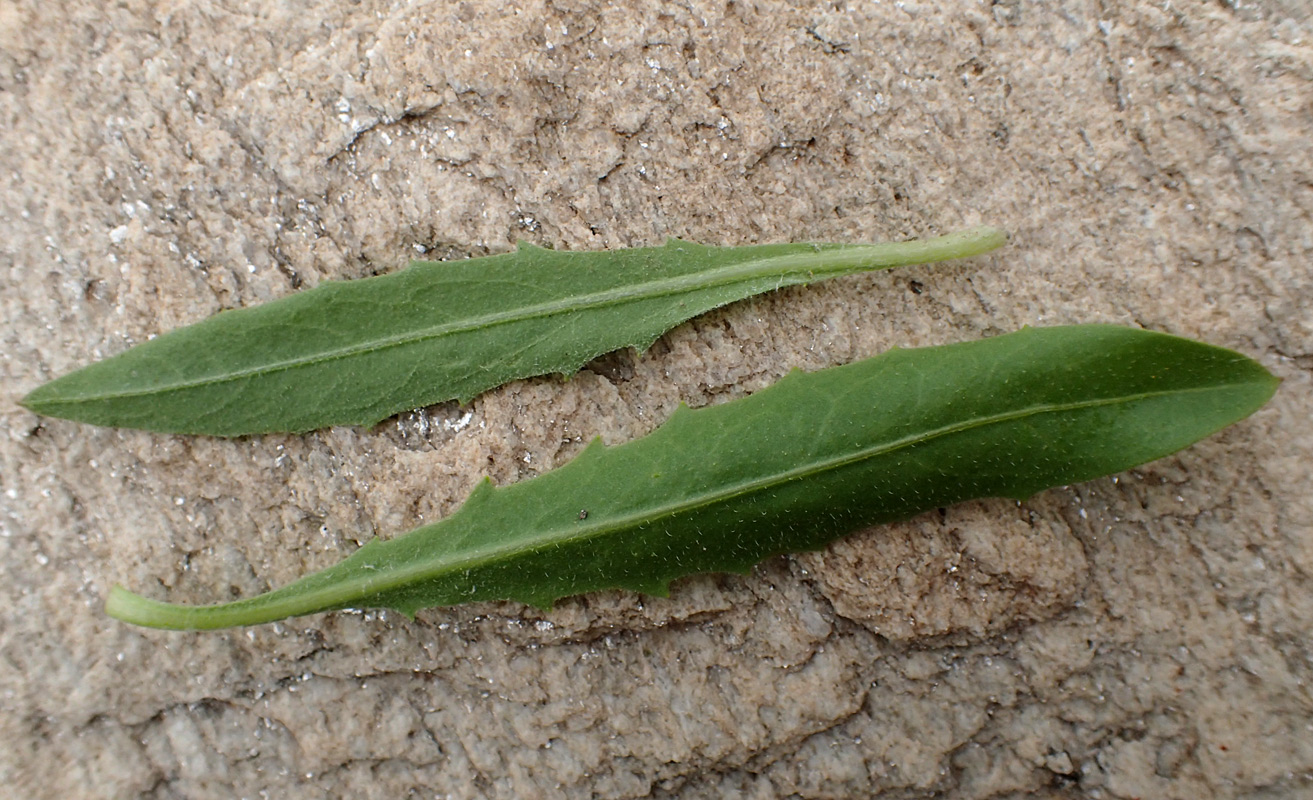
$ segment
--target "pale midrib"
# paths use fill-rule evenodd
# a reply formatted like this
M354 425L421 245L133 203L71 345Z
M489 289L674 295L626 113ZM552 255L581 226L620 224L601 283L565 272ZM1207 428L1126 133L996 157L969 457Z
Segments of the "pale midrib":
M133 390L80 395L66 400L77 402L99 402L181 391L340 360L448 336L559 314L573 313L725 286L729 284L779 274L778 289L795 279L801 282L977 254L979 243L968 238L962 242L963 233L927 240L846 247L815 252L795 253L739 263L709 272L684 275L493 313L311 355L242 369L208 377ZM946 246L935 246L945 239L956 240L962 249L976 243L977 249L959 253L945 253Z
M580 526L573 535L542 535L503 546L473 551L463 558L391 572L385 578L362 578L328 586L305 595L276 599L267 605L260 605L258 596L247 601L204 607L183 607L199 613L220 612L226 608L272 612L277 615L243 624L250 624L347 605L354 601L390 592L411 584L434 579L453 572L476 569L499 561L513 559L547 545L572 545L720 503L847 466L949 435L991 425L1052 413L1059 413L1141 401L1155 398L1200 393L1235 387L1235 383L1145 393L1062 404L1048 404L971 420L862 449L853 454L828 459L809 465L738 484L688 500L606 521L594 527Z

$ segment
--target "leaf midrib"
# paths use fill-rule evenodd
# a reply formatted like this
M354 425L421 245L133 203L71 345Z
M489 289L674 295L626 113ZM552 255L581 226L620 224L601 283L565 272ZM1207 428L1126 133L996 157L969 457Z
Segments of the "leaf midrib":
M1025 409L978 418L862 449L852 454L822 460L809 465L744 482L682 502L664 505L656 509L609 519L596 526L578 526L573 534L540 535L506 545L474 550L461 559L386 572L386 580L351 579L308 594L273 601L270 606L279 607L284 602L307 610L338 607L353 600L379 595L460 570L473 570L499 561L517 558L546 545L572 545L655 521L709 506L844 467L942 437L979 428L1045 414L1081 410L1170 396L1201 393L1242 386L1245 382L1158 391L1076 402L1043 404ZM301 610L291 614L310 612Z
M415 331L380 338L373 341L202 378L132 390L86 394L65 398L62 402L87 402L117 400L186 390L345 359L458 334L565 313L597 309L629 301L640 301L717 287L779 273L782 287L784 278L805 267L807 262L831 258L838 262L810 270L809 279L816 276L828 278L847 272L867 271L895 264L914 263L880 251L899 244L923 245L932 240L914 240L910 242L841 247L740 262L709 272L687 274L590 293L432 326ZM859 256L866 251L876 251L870 261L863 261Z

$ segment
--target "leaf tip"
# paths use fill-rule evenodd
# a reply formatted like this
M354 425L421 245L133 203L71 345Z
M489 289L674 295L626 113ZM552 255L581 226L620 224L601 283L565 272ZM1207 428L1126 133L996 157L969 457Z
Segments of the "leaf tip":
M33 413L48 416L58 416L51 412L51 403L56 403L61 399L58 385L61 379L56 379L42 384L26 394L16 402L19 406Z

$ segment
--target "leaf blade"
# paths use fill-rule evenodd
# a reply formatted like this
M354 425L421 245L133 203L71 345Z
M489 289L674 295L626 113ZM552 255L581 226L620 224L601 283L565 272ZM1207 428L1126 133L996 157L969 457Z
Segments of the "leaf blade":
M371 542L338 565L264 595L217 606L188 607L157 603L116 588L106 609L121 620L161 627L227 627L346 607L391 607L412 615L419 608L476 600L511 599L545 607L564 596L611 587L653 592L679 576L708 571L741 571L775 553L817 548L860 526L884 522L976 496L1024 497L1042 489L1108 474L1173 452L1253 412L1275 392L1276 380L1257 363L1230 351L1161 334L1105 325L1027 330L983 341L916 350L896 350L863 362L807 375L797 373L748 398L696 411L682 410L650 436L613 448L591 445L574 461L545 475L495 490L485 481L451 517L392 540Z
M518 252L457 262L419 262L393 275L327 284L262 306L226 312L159 337L40 386L19 402L38 413L98 424L165 432L230 436L274 432L302 432L337 424L370 425L402 411L452 399L465 400L510 380L557 372L571 374L592 358L623 347L645 348L666 330L703 312L769 290L868 270L975 255L999 247L1007 238L999 229L982 227L931 239L873 245L764 245L736 248L707 247L672 239L662 247L603 252L561 253L523 245Z

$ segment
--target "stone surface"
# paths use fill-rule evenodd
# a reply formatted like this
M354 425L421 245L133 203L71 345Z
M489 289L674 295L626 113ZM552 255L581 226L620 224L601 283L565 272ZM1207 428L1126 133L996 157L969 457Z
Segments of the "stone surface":
M1313 481L1313 315L1313 16L1296 0L1237 3L1029 3L542 2L55 3L0 4L0 375L0 782L25 797L1107 797L1295 797L1313 793ZM651 430L682 401L699 406L759 390L793 367L818 368L905 346L969 339L1036 323L1131 323L1240 348L1286 379L1274 402L1252 418L1181 454L1125 474L1014 503L986 500L858 534L821 553L771 559L749 576L690 577L665 600L615 593L573 598L549 614L506 603L426 611L413 622L388 613L328 614L235 632L180 634L137 630L106 619L100 605L115 580L166 599L201 602L254 593L329 564L374 534L390 535L452 511L482 474L510 483L565 462L593 435L620 442ZM320 283L395 270L412 257L455 258L508 250L518 238L571 250L655 244L671 235L712 243L899 238L981 223L1008 227L1013 244L989 258L833 281L740 303L677 328L646 354L614 353L569 380L539 378L360 429L221 441L98 429L28 414L16 401L44 380L173 327Z

